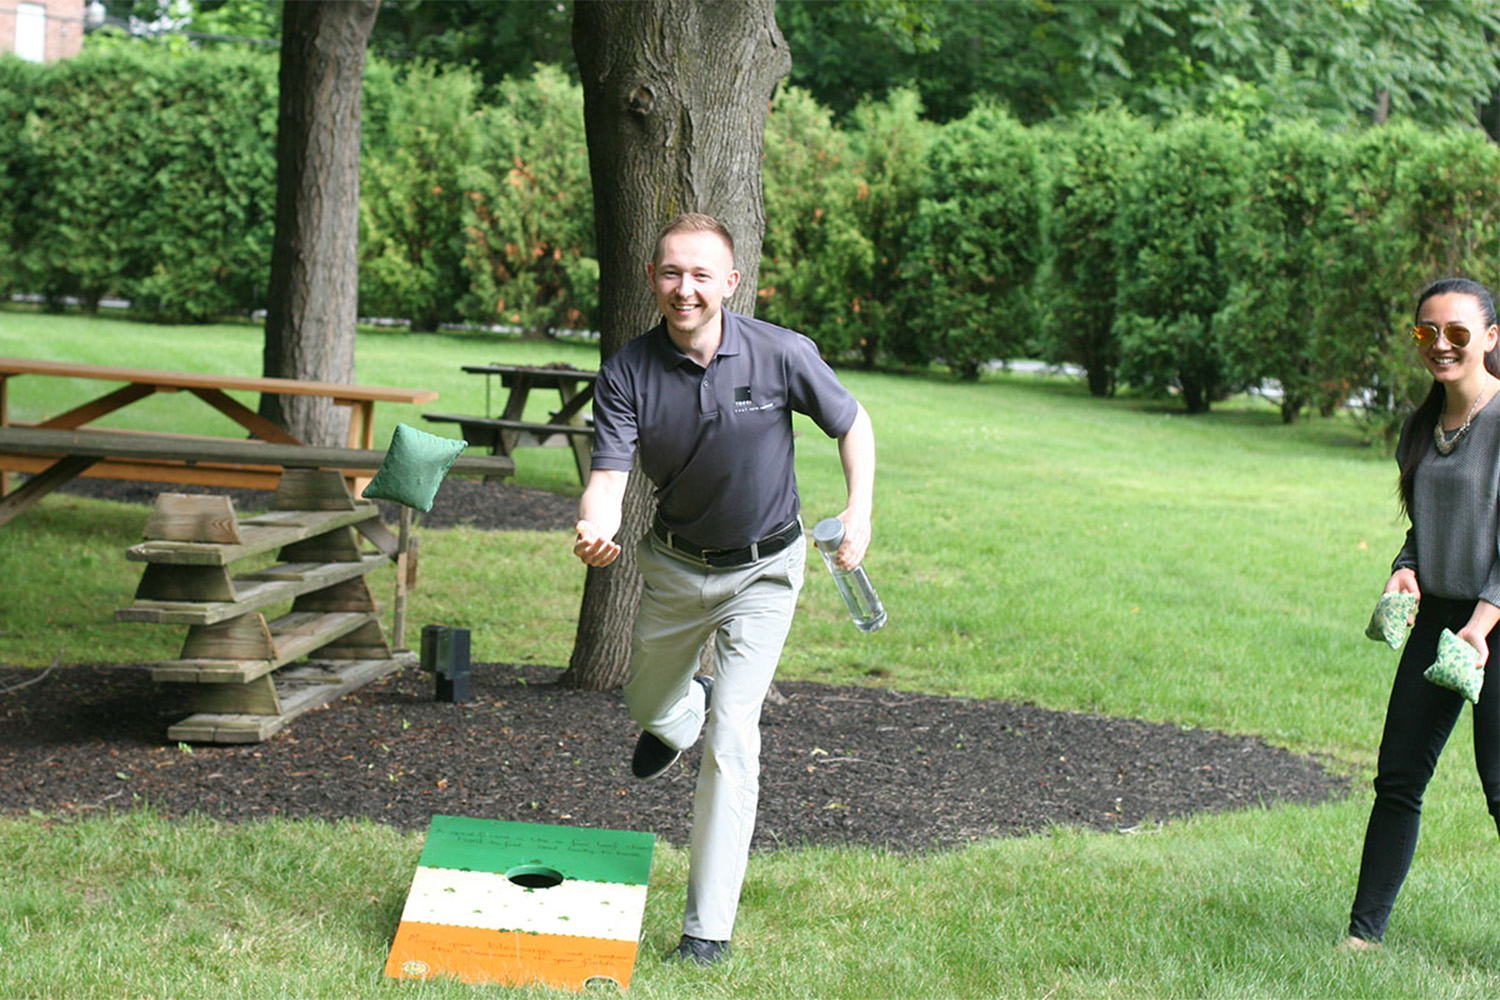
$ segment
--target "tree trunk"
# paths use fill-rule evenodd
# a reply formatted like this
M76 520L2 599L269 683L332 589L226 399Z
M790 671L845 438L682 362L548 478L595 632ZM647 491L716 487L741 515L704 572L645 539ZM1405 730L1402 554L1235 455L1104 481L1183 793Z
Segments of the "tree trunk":
M284 4L277 142L277 196L263 362L263 375L331 382L353 382L358 278L357 247L362 77L366 46L375 22L379 0L306 0ZM260 413L308 444L338 446L346 443L349 412L324 397L262 395Z
M1113 370L1101 362L1086 366L1086 376L1088 388L1091 396L1098 398L1107 398L1114 393Z
M573 44L582 79L600 269L601 357L606 358L660 321L644 272L659 228L681 212L704 212L722 219L735 238L740 285L728 307L744 314L753 313L764 224L760 168L765 120L774 88L790 69L790 56L774 20L772 0L581 0L574 7ZM572 658L560 684L600 691L622 684L628 669L630 634L642 587L633 545L646 532L655 509L649 483L637 468L631 475L618 539L625 550L612 566L588 571Z

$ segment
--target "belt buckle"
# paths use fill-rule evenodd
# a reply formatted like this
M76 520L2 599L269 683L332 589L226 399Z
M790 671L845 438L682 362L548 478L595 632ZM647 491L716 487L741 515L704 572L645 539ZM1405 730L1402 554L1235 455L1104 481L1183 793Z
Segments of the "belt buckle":
M713 568L715 564L711 563L711 556L721 550L701 549L695 552L681 547L675 543L675 534L667 543L671 549L687 559L707 568Z
M711 566L706 557L708 550L700 550L696 553L682 547L678 543L678 536L659 521L653 524L653 532L662 543L669 549L685 559L692 561L705 567Z
M726 555L733 550L717 549L703 549L697 557L703 566L707 568L725 568L728 564L721 564L714 561L715 559Z

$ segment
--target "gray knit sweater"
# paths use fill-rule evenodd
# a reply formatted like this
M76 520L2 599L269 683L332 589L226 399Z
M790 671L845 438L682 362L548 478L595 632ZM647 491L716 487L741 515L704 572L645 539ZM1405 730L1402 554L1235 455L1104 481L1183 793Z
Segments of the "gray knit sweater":
M1500 606L1500 467L1500 404L1496 395L1474 416L1470 429L1449 455L1440 454L1428 438L1427 452L1418 464L1414 484L1410 527L1404 545L1393 564L1393 569L1414 568L1423 595L1468 600L1478 598ZM1397 449L1398 463L1411 445L1409 420L1402 432Z

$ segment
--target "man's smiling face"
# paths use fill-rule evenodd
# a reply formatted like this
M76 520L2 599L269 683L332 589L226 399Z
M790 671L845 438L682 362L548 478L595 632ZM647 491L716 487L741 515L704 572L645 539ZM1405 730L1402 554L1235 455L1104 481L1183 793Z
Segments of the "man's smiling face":
M666 319L669 332L681 348L701 332L713 330L719 321L723 301L732 294L739 280L729 248L717 234L710 232L685 232L670 234L662 240L656 261L648 265L648 274L658 307Z

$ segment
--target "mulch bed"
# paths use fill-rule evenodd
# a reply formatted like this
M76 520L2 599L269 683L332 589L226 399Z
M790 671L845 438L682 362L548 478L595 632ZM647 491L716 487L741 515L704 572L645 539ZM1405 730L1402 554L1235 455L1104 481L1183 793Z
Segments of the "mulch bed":
M437 701L433 677L414 668L399 672L298 720L260 745L180 747L165 740L166 727L187 713L171 687L156 688L144 666L61 665L48 672L0 668L0 813L84 814L147 805L167 817L199 813L237 822L264 817L366 818L407 830L425 829L434 813L655 832L675 845L687 842L697 750L660 780L642 783L629 776L628 757L637 733L618 692L580 692L556 686L556 667L476 663L468 703ZM1260 740L1016 704L798 682L777 684L786 700L764 707L762 792L755 846L858 843L915 851L1064 825L1124 831L1191 813L1325 800L1348 792L1348 780ZM423 524L466 523L485 528L570 527L577 501L537 490L453 480ZM128 500L127 485L82 481L77 490ZM236 505L254 510L257 497L245 496Z

